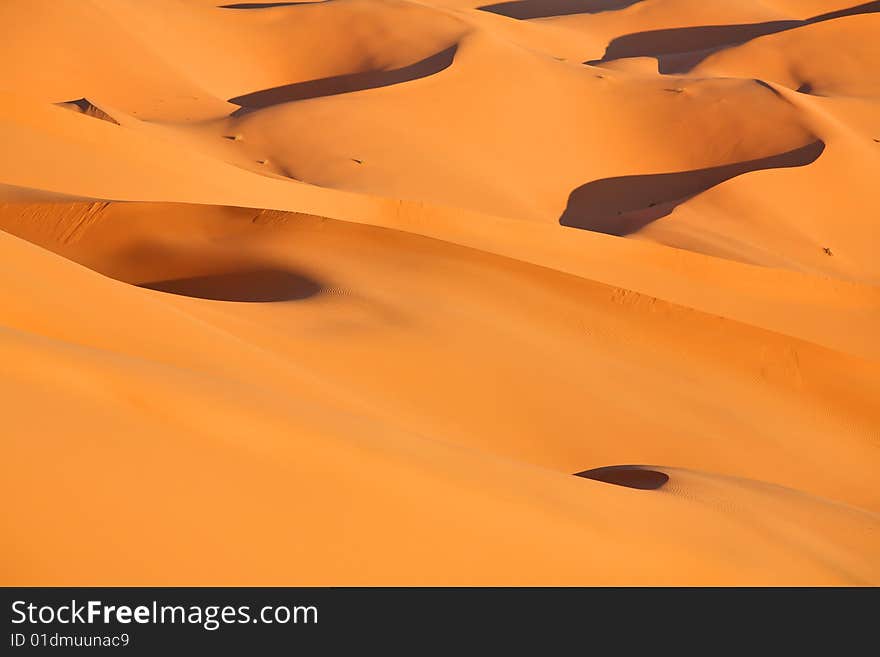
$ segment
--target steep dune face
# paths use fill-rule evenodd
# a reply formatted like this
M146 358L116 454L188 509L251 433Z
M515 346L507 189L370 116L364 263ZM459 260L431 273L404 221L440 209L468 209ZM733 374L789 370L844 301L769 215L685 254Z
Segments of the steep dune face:
M225 9L209 3L163 0L144 4L127 0L38 0L27 3L5 3L0 17L20 28L4 42L2 69L7 88L40 97L99 95L107 102L149 120L186 122L224 113L224 102L232 97L288 83L407 65L452 44L463 29L458 20L406 2L367 2L359 0L290 6L267 12ZM394 19L407 26L405 30L389 30ZM15 61L23 58L38 64L31 68Z
M875 256L880 127L874 6L821 0L747 2L527 0L486 5L472 0L221 3L214 1L65 0L3 3L0 20L22 27L0 45L0 120L6 151L0 162L0 334L3 495L24 501L3 508L5 584L880 584L880 502L875 475L880 459L880 269Z
M217 281L257 269L285 272L321 283L312 295L289 297L285 303L219 303L214 295L124 287L6 238L8 260L18 283L4 290L4 322L13 380L23 385L5 396L17 410L11 420L16 435L25 435L34 422L29 386L39 383L58 366L64 374L52 389L72 409L36 423L39 434L63 444L82 433L112 438L161 432L202 436L203 444L175 449L173 493L149 491L170 503L174 495L192 496L200 479L180 473L216 466L215 458L230 458L244 447L300 460L312 441L332 442L297 467L297 483L284 499L316 494L327 513L354 513L371 497L324 491L350 460L365 469L363 450L379 450L370 483L419 479L414 471L404 476L396 459L452 459L441 480L463 476L463 468L483 471L500 496L536 484L541 491L550 472L564 479L585 467L642 460L677 463L793 487L876 511L870 434L878 421L872 401L880 388L875 364L636 295L453 246L378 229L254 210L112 203L27 209L28 223L58 228L43 231L44 244L125 281L181 280L197 275ZM356 575L327 555L324 576L303 581L416 581L424 565L401 558ZM517 577L519 581L627 581L633 571L622 562L607 576L582 563L576 570L547 570L545 566ZM684 567L709 568L701 578L753 577L745 560L726 571L707 557L738 531L725 529L697 559L682 557ZM299 509L297 531L326 536L338 549L354 549L348 529L319 526ZM853 581L872 576L869 557L875 543L835 543L845 560L864 564L852 572ZM164 447L130 438L115 459L141 464L161 457ZM94 470L104 462L101 440L74 461L92 477L97 492L115 484ZM802 567L823 582L843 581L814 557L775 575L773 581L795 581ZM541 550L552 551L558 532L584 531L594 521L582 509L543 537ZM669 513L682 523L694 512L714 529L729 524L723 506ZM565 486L552 506L588 503L586 490ZM175 519L148 516L156 534L182 536ZM35 501L15 508L14 526L45 514ZM874 516L854 513L851 521L831 516L857 534L869 530ZM795 539L786 530L766 555L746 530L739 538L764 557ZM10 484L33 474L26 461L8 462ZM385 499L373 500L377 524L397 512ZM611 546L634 520L623 517L602 541ZM381 538L372 532L369 550L389 540L403 554L397 529ZM263 466L234 475L237 487L265 474ZM222 556L199 567L206 578L227 567ZM49 555L34 553L23 572L41 572ZM90 408L114 409L107 434ZM117 538L126 554L137 550L138 532ZM469 582L443 565L433 573L443 581ZM69 239L74 216L90 218L77 239ZM189 556L155 576L172 582ZM749 409L736 423L730 423L730 400ZM52 282L60 276L79 291L76 300ZM317 473L335 462L338 473L319 485ZM432 509L439 491L422 490L419 500ZM749 505L770 526L777 512ZM511 463L536 469L513 476L505 474ZM89 573L102 577L103 566L84 561ZM483 581L503 581L496 570L482 572ZM464 533L443 542L460 551ZM603 551L585 535L581 550ZM269 571L241 571L270 582ZM52 429L52 422L72 423L74 430ZM407 531L422 531L406 514ZM75 307L102 308L77 316ZM234 254L247 252L249 263L234 260ZM220 453L200 461L203 448ZM671 581L659 572L645 581Z

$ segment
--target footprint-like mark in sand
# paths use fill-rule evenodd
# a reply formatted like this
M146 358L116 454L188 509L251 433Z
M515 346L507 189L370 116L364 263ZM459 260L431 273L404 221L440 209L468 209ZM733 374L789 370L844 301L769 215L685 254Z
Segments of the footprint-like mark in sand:
M669 476L665 473L641 466L629 465L608 466L575 473L575 476L620 486L642 490L656 490L664 486L669 480Z

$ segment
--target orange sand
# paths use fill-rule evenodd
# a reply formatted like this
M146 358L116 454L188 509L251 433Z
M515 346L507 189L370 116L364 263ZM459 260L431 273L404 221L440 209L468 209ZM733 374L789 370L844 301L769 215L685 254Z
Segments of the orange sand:
M880 209L880 2L855 7L843 0L524 0L493 4L465 0L358 0L218 6L217 0L7 0L0 9L8 33L0 43L0 268L0 350L2 585L779 585L880 584L880 261L877 256Z

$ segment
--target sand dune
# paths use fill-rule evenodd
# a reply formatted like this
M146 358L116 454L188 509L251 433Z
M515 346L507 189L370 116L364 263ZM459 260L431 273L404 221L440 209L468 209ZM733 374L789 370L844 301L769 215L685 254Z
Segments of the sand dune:
M828 0L702 1L525 0L490 4L467 0L220 3L204 0L18 0L0 5L0 20L20 27L0 44L0 123L6 148L0 162L0 346L3 437L2 495L22 501L4 507L4 584L608 584L880 584L880 404L880 268L876 259L880 146L877 5Z

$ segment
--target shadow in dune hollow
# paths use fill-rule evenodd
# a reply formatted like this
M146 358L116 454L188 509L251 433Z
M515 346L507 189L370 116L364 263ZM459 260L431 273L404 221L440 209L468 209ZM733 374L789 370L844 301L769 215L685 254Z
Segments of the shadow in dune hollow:
M669 481L669 476L665 473L639 466L608 466L576 473L575 476L611 484L641 490L657 490Z
M239 3L219 6L219 8L230 9L264 9L276 7L297 6L305 5L322 4L331 0L320 0L316 2L276 2L254 3Z

